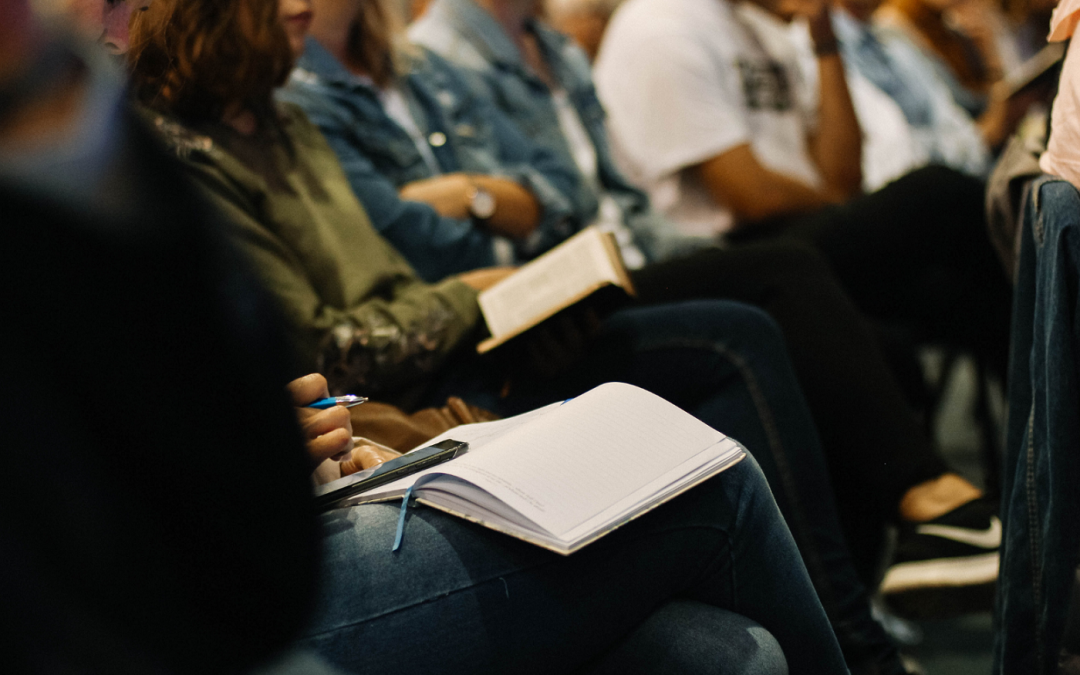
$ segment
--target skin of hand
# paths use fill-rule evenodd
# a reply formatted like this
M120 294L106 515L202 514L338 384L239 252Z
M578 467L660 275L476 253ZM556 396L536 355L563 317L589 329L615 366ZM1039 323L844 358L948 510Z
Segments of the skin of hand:
M358 471L372 468L401 455L401 453L365 444L356 447L344 458L340 461L339 465L342 476L347 476Z
M323 410L303 407L312 402L329 396L327 382L323 376L317 373L307 375L292 381L287 385L287 389L296 408L297 417L304 434L309 455L315 466L326 459L335 459L343 457L353 448L351 419L348 409L338 406Z
M497 234L513 238L524 238L533 232L539 222L541 211L539 204L532 193L520 184L509 179L478 174L450 173L408 183L398 191L403 200L426 203L444 217L465 220L471 218L470 195L474 188L481 188L494 195L496 207L494 214L484 222L484 227Z
M503 279L509 276L517 269L513 267L493 267L474 270L457 275L457 278L477 291L484 291Z
M398 191L403 200L426 203L433 208L442 216L447 218L466 219L470 217L468 201L465 196L471 186L467 176L461 173L450 173L412 182L405 185Z

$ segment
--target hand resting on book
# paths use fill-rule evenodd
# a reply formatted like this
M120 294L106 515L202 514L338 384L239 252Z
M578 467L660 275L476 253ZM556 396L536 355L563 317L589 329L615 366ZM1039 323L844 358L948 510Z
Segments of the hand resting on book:
M362 470L366 470L372 468L401 455L400 453L365 444L356 446L351 453L339 462L341 476L347 476Z
M468 271L458 275L458 279L477 291L484 291L515 272L517 268L506 266L501 267L491 267Z

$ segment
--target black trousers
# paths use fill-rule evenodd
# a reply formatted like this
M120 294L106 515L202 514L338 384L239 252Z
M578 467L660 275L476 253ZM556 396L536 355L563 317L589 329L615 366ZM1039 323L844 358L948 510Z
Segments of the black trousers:
M793 241L767 241L742 245L733 249L705 249L685 257L647 266L631 275L641 302L653 304L703 297L728 298L757 306L768 312L779 325L785 337L792 362L821 437L843 528L863 580L871 577L884 523L895 518L898 501L908 488L947 471L899 389L868 323L843 289L826 260L807 244Z
M982 359L996 374L1004 376L1007 371L1012 289L991 246L985 227L984 182L945 167L931 166L912 172L876 192L807 215L783 218L743 228L728 237L735 246L777 237L805 242L821 253L853 301L865 315L879 321L905 327L917 341L961 348Z

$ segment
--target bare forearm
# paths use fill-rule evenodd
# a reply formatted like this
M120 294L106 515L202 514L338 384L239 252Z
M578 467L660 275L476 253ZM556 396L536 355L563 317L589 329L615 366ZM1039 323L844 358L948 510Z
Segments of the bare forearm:
M823 206L840 200L823 191L765 167L756 159L749 145L741 145L703 163L696 168L699 178L716 201L731 211L739 227L750 225L773 217L811 212Z
M861 164L861 132L848 89L842 60L838 51L818 57L818 67L820 83L820 116L817 134L811 141L811 153L825 181L826 191L838 198L845 199L859 192L862 183Z
M484 223L492 232L512 238L522 238L528 236L538 224L541 214L540 205L530 191L517 183L508 179L475 174L453 173L414 182L403 186L399 192L402 199L427 203L443 217L465 220L471 217L471 195L477 187L492 194L495 200L495 212Z
M495 212L486 223L487 227L494 232L512 238L523 238L531 234L539 222L541 214L540 205L532 193L518 183L507 179L478 175L469 175L470 180L478 187L494 194L496 205Z

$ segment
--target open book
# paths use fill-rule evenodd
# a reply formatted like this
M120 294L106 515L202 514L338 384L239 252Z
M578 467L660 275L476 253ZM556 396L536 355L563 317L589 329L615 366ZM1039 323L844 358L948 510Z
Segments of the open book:
M481 353L486 352L605 287L618 287L633 296L634 290L621 258L614 236L595 227L588 227L480 294L478 301L492 337L480 343L476 349Z
M504 420L455 427L425 445L452 438L470 443L468 454L349 499L347 505L402 498L411 485L417 501L559 553L567 555L738 462L745 454L740 445L662 398L626 383L607 383L571 400Z

